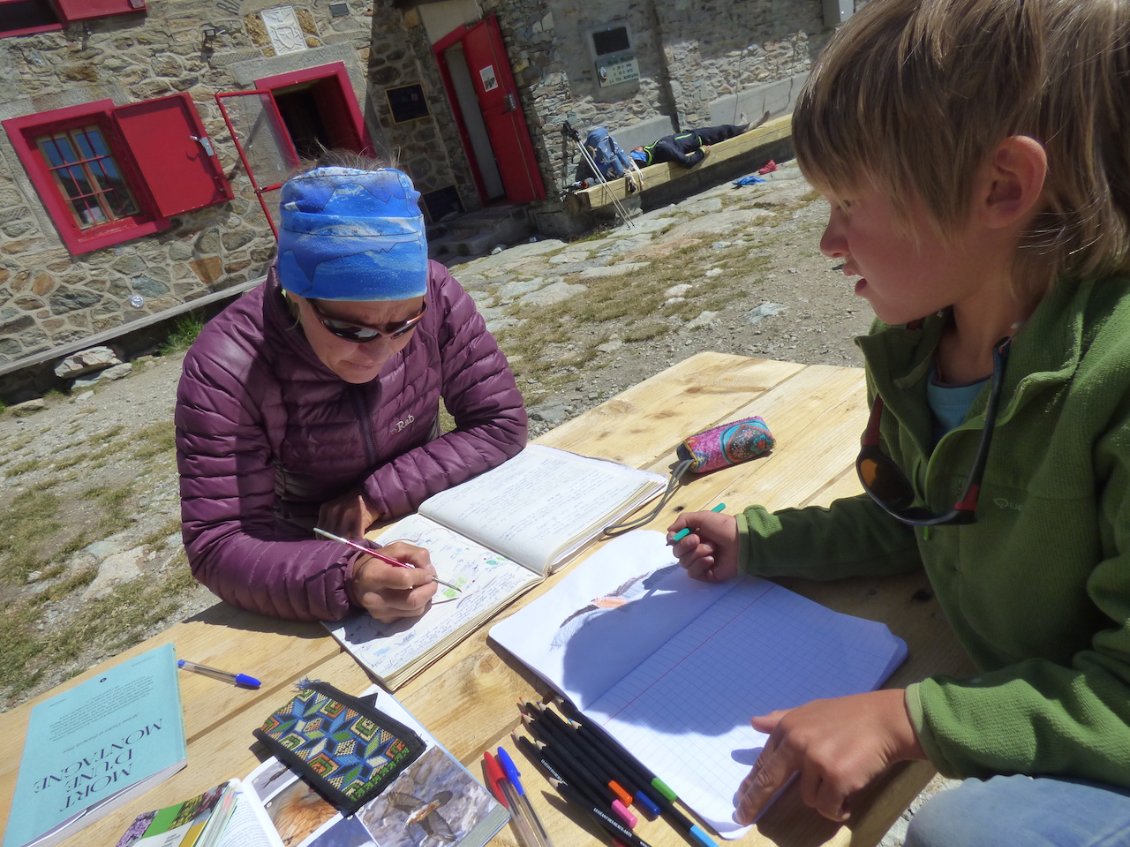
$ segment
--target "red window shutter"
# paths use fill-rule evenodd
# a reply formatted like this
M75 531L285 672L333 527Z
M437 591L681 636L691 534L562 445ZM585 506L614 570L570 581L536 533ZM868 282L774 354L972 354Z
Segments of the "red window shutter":
M145 0L50 0L56 8L61 19L68 22L146 11L146 5Z
M115 108L114 118L137 167L147 186L159 213L165 217L232 199L233 195L192 101L187 92Z

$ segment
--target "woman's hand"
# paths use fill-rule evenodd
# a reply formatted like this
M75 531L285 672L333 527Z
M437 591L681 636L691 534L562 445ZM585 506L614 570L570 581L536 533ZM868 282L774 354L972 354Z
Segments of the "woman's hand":
M707 581L722 581L734 577L738 572L738 538L736 517L714 512L687 512L680 515L668 529L668 543L673 543L673 552L692 578ZM691 533L679 541L673 542L673 535L683 528L689 528Z
M868 785L891 764L900 760L925 758L905 707L905 690L887 689L879 691L832 699L816 700L794 709L776 711L750 720L756 730L770 734L764 748L737 792L735 820L742 824L752 823L776 792L796 773L803 802L831 820L844 821L849 817L853 795Z
M355 561L347 589L352 603L364 609L374 618L382 623L390 623L400 619L418 617L426 610L438 587L434 580L436 573L427 550L405 542L399 541L381 547L381 553L416 567L410 568L397 567L369 556L361 556Z
M317 526L329 532L348 538L362 538L372 525L380 519L380 513L371 507L362 494L354 491L327 502L320 507Z

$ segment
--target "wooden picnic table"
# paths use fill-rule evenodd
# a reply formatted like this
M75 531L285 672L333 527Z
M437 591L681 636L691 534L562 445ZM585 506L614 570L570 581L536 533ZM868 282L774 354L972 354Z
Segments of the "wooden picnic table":
M771 456L697 478L682 486L650 528L664 529L679 509L702 509L723 500L733 510L754 502L773 507L824 503L859 491L853 463L867 412L862 369L800 364L702 352L625 391L537 439L541 443L665 473L674 458L674 448L684 436L723 422L755 414L766 419L778 443ZM20 751L31 705L132 655L172 641L179 655L208 665L248 672L264 681L260 690L244 690L193 673L180 676L188 750L188 768L63 842L68 845L113 845L135 815L191 797L229 778L246 776L259 762L251 733L303 677L327 680L345 691L359 693L372 683L364 671L321 626L259 617L219 603L1 716L0 731L11 753L0 760L0 821L10 816ZM547 693L534 676L487 641L489 627L555 585L568 565L483 626L396 692L396 696L446 747L481 779L481 753L509 740L519 723L516 703ZM909 658L889 682L898 687L930 673L964 673L969 668L922 576L918 574L882 579L857 579L828 583L786 580L788 587L838 610L883 621L909 644ZM791 787L740 844L794 846L875 844L935 772L926 762L898 765L844 827L824 820L803 806ZM567 812L559 796L520 755L517 760L535 805L557 845L607 842L599 831ZM642 822L638 832L653 845L684 845L688 841L662 819ZM516 844L509 826L491 843Z

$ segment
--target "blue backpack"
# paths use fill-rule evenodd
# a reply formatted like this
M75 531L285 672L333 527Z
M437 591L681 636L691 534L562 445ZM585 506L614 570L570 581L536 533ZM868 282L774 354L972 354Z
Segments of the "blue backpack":
M602 177L607 180L625 176L632 168L632 162L630 158L604 127L595 127L585 136L584 145Z

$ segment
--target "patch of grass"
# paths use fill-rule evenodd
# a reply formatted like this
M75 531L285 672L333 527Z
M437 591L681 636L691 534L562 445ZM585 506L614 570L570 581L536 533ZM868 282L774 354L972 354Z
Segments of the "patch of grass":
M623 335L624 342L640 342L650 340L664 334L671 329L666 323L659 321L652 321L650 322L636 323L629 327Z
M171 535L180 531L181 527L180 515L167 518L165 522L142 538L140 542L142 546L151 549L158 547Z
M17 463L6 469L5 473L10 479L45 467L47 463L42 458L36 458Z
M136 433L131 440L131 445L135 458L144 460L159 455L167 455L172 456L175 452L175 430L172 420L155 422Z
M87 443L94 444L105 444L110 442L124 431L125 427L122 425L116 425L96 433Z
M26 603L8 604L0 610L0 688L11 695L17 695L33 687L48 668L66 666L75 662L94 644L109 654L136 643L178 610L180 596L193 588L195 583L189 568L181 561L159 579L146 575L116 586L110 593L89 603L83 613L42 631L35 626L46 605L62 596L80 590L91 582L97 574L97 569L91 568L76 573Z
M170 355L186 351L196 339L204 325L203 315L193 312L186 315L177 320L169 334L160 346L159 351L161 355Z
M60 471L68 469L82 463L88 459L89 455L80 450L66 457L58 459L53 463L52 468L54 470Z
M116 487L106 486L96 486L88 489L80 495L82 502L95 511L98 516L97 526L87 533L87 537L104 538L121 530L130 523L131 517L129 506L134 493L132 483Z
M63 526L61 518L61 502L59 496L47 490L37 489L17 495L5 510L0 510L0 553L6 563L0 571L0 581L8 585L25 584L28 574L36 570L41 570L54 556L53 551L44 550L44 546Z

